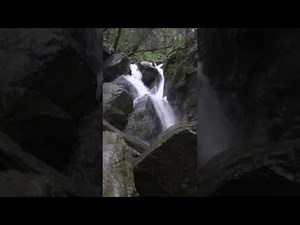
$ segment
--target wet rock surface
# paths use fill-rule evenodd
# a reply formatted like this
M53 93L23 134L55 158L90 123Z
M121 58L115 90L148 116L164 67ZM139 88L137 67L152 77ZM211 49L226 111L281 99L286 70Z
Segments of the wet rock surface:
M53 181L52 182L44 178L44 179L39 176L33 174L27 173L23 173L19 171L10 170L0 171L0 197L68 197L64 189Z
M103 85L103 115L106 120L111 123L118 128L122 130L125 126L127 123L127 117L130 112L132 112L133 108L133 103L131 98L127 90L120 85L113 82L105 82Z
M23 148L13 148L11 153L3 150L0 160L4 168L23 171L31 167L29 162L33 162L32 166L41 173L51 176L59 177L60 183L64 183L68 190L73 196L86 195L100 196L98 192L92 187L85 183L79 188L60 172L68 163L75 150L78 149L79 138L77 129L78 123L85 115L89 115L101 102L102 82L101 78L102 60L101 47L102 29L62 28L29 28L0 28L0 93L1 97L0 106L0 129ZM94 143L93 149L99 149L98 143ZM101 112L97 115L101 118Z
M141 63L137 63L138 68L142 75L142 80L145 85L151 89L151 88L155 86L155 82L159 82L160 78L159 73L156 68L152 64L145 62L139 62Z
M241 29L214 29L200 33L202 34L206 49L200 53L203 57L203 73L210 78L212 84L217 93L225 111L232 124L234 124L236 132L236 138L239 143L265 143L272 141L299 138L299 124L298 117L300 110L298 102L300 92L296 85L299 83L299 75L300 68L298 64L299 59L300 45L299 41L300 33L298 29Z
M152 101L151 102L150 96L146 95L140 98L143 98L137 103L136 103L132 113L129 114L128 118L128 122L124 130L124 133L135 136L141 139L142 140L150 142L155 139L157 138L158 134L162 132L162 129L159 118L156 114L155 108Z
M101 172L102 170L102 164L101 160L102 156L101 151L102 139L101 132L101 119L100 115L102 111L102 107L98 106L96 110L83 118L79 123L78 130L78 143L79 141L78 147L70 158L68 165L64 168L64 172L75 180L91 183L96 185L100 185L102 176Z
M103 197L130 197L137 195L135 188L134 180L133 175L133 167L132 162L131 153L124 139L112 132L104 131L103 134Z
M300 195L299 162L300 141L298 140L290 140L261 145L235 148L224 152L210 160L207 165L193 176L193 180L197 181L188 188L191 190L190 195L195 196L287 196Z
M134 173L135 177L135 182L137 190L141 196L180 196L186 194L186 183L188 183L189 176L197 171L197 145L196 122L192 123L186 123L174 125L161 134L160 134L158 138L149 149L140 156L136 161L136 165Z
M163 66L166 83L165 84L165 92L168 97L168 100L178 115L179 118L184 121L197 121L197 101L198 97L197 80L197 52L198 48L196 42L191 42L188 46L188 48L184 48L170 55Z
M126 54L122 53L116 53L107 58L104 63L104 69L103 74L104 82L108 82L112 81L121 75L125 75L130 73L129 64L129 58Z
M14 140L20 144L25 150L55 167L60 169L65 165L74 146L76 146L76 126L75 122L71 116L60 108L49 101L49 99L42 96L37 91L30 91L24 88L16 88L12 87L2 89L0 105L0 129L9 135Z

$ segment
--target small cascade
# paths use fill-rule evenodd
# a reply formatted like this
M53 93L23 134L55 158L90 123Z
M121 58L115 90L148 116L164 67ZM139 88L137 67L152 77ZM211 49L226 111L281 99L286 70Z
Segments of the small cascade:
M144 100L143 96L148 95L151 99L155 108L157 115L160 119L163 130L165 130L176 123L176 117L168 101L166 96L164 96L164 83L165 81L162 66L164 64L155 65L160 77L159 81L151 90L147 87L145 85L142 80L142 75L138 68L137 64L131 64L130 67L131 71L131 75L124 75L125 79L133 85L136 90L136 94L135 94L133 102L134 106L140 101Z

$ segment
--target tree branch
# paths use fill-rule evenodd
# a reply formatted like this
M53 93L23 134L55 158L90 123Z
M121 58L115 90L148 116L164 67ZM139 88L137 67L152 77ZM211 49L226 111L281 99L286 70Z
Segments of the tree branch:
M122 30L122 28L118 28L116 36L114 41L113 50L115 53L117 50L117 49L120 38Z
M150 49L146 49L140 50L135 52L134 54L141 52L151 51L155 51L165 49L170 48L174 45L169 45L169 46L158 48Z
M139 40L141 41L137 43L133 48L130 54L128 55L130 56L134 55L143 42L149 37L149 35L153 29L154 28L152 28L147 31L149 32L146 32L144 36Z

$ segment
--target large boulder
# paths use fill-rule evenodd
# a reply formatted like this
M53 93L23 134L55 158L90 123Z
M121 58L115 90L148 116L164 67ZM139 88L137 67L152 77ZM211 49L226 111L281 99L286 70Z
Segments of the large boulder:
M296 139L266 144L239 147L231 149L220 154L210 160L207 165L194 175L189 187L190 192L186 195L195 196L291 196L300 195L300 171L299 167L300 159L300 140Z
M129 57L124 53L118 53L111 55L104 63L104 69L103 74L104 82L108 82L112 81L121 75L125 75L130 73L129 62Z
M41 178L46 182L63 188L64 192L69 196L73 197L78 196L95 197L100 196L101 192L98 185L94 185L89 183L78 181L73 181L68 177L39 159L29 153L25 151L15 142L11 140L9 136L1 132L0 133L0 170L16 170L37 175ZM23 186L24 192L27 190Z
M115 84L122 87L123 88L130 94L132 101L139 96L139 94L136 88L132 83L127 80L125 76L121 76L117 78L112 82Z
M54 182L37 175L18 171L14 170L5 170L0 172L0 197L67 197L68 195L62 187Z
M103 84L103 116L105 119L116 127L122 130L125 126L127 123L127 117L128 115L132 110L133 105L132 100L127 90L120 85L116 83L112 82L106 82L104 83Z
M150 88L150 89L155 86L156 83L160 81L160 79L161 79L158 71L151 63L147 62L140 62L138 63L137 64L138 68L142 75L142 80L145 85L146 86Z
M138 193L142 196L177 196L186 195L187 189L187 185L189 176L197 171L197 143L196 122L184 123L175 125L171 127L159 136L152 146L137 159L134 175L135 175L135 182Z
M124 139L111 132L105 131L103 134L103 197L127 197L136 196L136 192L134 183L133 172L133 166L132 162L131 153Z
M140 99L135 105L133 112L129 114L128 118L128 122L124 130L126 134L135 136L141 139L142 140L150 142L155 139L156 139L158 135L162 132L162 128L160 120L156 113L156 111L153 103L151 99L151 96L147 95L143 95Z
M99 185L101 184L101 176L100 172L102 169L101 159L102 153L101 147L102 143L101 128L101 123L102 123L100 115L102 111L102 106L98 106L98 108L93 112L87 115L79 121L78 132L79 144L78 148L70 158L70 160L64 171L68 175L76 181L80 181L87 182Z
M24 88L17 88L11 87L9 88L3 88L0 94L0 129L9 135L13 140L17 142L27 151L31 153L40 159L59 169L65 165L71 153L76 145L76 126L75 122L71 116L59 107L51 102L48 98L41 96L38 92L28 90Z
M19 86L28 88L32 90L38 91L43 95L47 97L53 102L58 105L77 119L94 108L96 104L96 94L97 84L101 81L99 78L100 73L98 72L100 67L96 68L97 57L92 57L91 53L87 53L87 49L97 51L98 47L95 45L101 42L101 35L98 35L99 40L89 43L94 43L94 46L87 48L74 37L74 29L42 29L38 28L28 29L6 29L2 28L0 31L1 40L0 51L0 88L7 86ZM82 37L86 37L94 29L86 30L75 29L76 33L80 33ZM101 64L99 59L98 65Z

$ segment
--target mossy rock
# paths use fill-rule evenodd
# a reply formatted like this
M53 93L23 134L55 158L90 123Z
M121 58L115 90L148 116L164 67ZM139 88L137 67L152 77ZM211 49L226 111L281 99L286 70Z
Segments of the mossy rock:
M112 132L105 131L103 134L103 197L128 197L137 195L136 191L133 176L133 167L131 155L131 152L124 139Z

